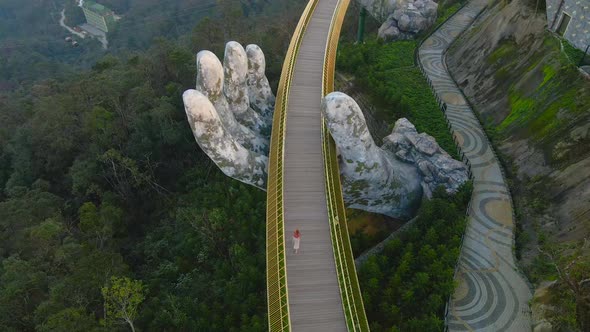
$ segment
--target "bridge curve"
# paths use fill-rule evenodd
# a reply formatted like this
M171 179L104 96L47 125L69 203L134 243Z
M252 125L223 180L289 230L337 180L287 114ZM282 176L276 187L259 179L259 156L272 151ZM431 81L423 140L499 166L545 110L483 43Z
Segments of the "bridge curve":
M322 97L332 91L336 50L340 28L350 0L310 0L293 35L286 57L277 94L269 161L269 173L267 191L267 286L269 331L368 331L368 325L362 302L346 225L335 145L328 132L320 111ZM293 253L291 240L294 229L300 229L302 236L300 254Z

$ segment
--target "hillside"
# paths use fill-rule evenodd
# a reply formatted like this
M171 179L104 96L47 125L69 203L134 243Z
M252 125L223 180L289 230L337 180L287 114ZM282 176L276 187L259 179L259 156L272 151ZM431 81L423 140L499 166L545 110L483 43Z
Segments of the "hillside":
M544 281L558 280L551 290L568 296L554 298L548 302L556 307L546 313L555 327L564 329L588 326L586 320L590 315L590 304L584 297L588 290L572 287L569 282L575 284L590 273L587 240L590 235L590 131L590 81L581 74L562 50L567 44L545 30L546 20L545 12L536 1L514 0L510 3L500 2L493 5L481 16L476 24L448 53L448 66L474 107L500 153L511 183L511 190L514 196L520 232L517 236L517 253L530 280L538 287Z
M89 68L64 73L59 67L46 75L34 71L36 61L57 65L57 60L24 51L13 52L6 68L28 75L26 81L16 80L18 90L0 92L0 331L129 331L131 323L122 322L105 301L120 294L132 294L136 305L130 319L139 331L260 331L266 329L264 235L265 193L225 177L198 147L188 125L181 97L184 90L195 87L195 50L210 49L220 53L226 39L259 44L267 54L267 75L276 85L289 40L305 1L273 3L274 15L248 16L242 6L232 7L235 20L227 23L221 11L176 40L154 38L147 49L102 57ZM43 10L42 2L31 10ZM244 23L241 30L231 24Z
M77 71L88 69L102 57L109 54L119 56L148 49L154 42L155 38L179 41L194 51L198 51L197 45L191 44L190 36L193 29L197 32L207 30L196 26L206 17L209 21L224 21L227 29L221 30L208 29L207 34L218 33L208 36L221 42L236 35L241 27L248 26L245 20L261 22L273 19L273 16L296 12L300 2L296 1L228 0L177 0L168 1L150 0L127 0L123 1L99 0L98 3L105 5L122 17L117 23L113 31L108 34L109 48L105 51L96 39L74 37L80 46L73 47L63 39L71 34L59 25L61 11L65 10L65 23L69 26L75 26L85 22L83 11L77 6L78 0L44 0L29 2L23 7L22 2L14 0L5 0L0 3L0 91L13 91L23 86L29 86L36 81L49 78L64 79ZM242 36L247 31L251 36L258 32L255 28L240 32Z

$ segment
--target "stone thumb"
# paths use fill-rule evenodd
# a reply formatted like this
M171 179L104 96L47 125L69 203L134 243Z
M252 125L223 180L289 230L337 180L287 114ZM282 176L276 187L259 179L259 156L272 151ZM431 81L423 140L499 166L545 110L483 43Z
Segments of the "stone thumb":
M374 157L381 153L370 134L363 114L359 106L353 98L341 92L334 92L329 94L323 99L321 109L327 123L330 132L335 141L339 151L344 160L349 160L370 163L379 162Z

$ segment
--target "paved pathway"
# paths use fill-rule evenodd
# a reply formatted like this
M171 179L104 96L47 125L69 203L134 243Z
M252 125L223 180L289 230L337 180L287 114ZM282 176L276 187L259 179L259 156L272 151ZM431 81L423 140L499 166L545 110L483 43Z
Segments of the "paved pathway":
M470 26L475 18L485 7L487 0L473 0L424 42L419 51L419 58L437 93L448 106L447 116L451 123L454 134L471 164L475 180L469 220L461 253L456 279L459 284L451 300L448 318L450 331L531 331L530 312L528 303L532 295L526 280L518 271L515 265L513 253L514 223L510 198L499 164L478 121L449 74L444 61L444 52L463 30Z
M346 331L346 325L337 277L329 226L325 188L325 180L321 131L322 122L320 109L322 94L322 78L325 47L332 17L339 0L320 0L314 12L303 39L296 62L293 81L291 86L287 111L287 120L284 162L284 178L285 240L287 248L287 281L292 331ZM302 236L300 254L294 254L292 248L292 234L296 228L300 229Z
M81 33L74 30L70 27L65 24L65 18L66 20L65 11L65 7L60 13L61 16L59 22L60 26L64 27L66 29L71 33L76 35L81 38L85 38L85 35Z

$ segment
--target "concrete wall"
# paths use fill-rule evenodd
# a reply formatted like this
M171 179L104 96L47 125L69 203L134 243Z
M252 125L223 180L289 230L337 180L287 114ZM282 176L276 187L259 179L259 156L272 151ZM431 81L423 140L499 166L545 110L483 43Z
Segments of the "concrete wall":
M572 18L564 34L564 38L578 48L584 50L590 43L590 0L546 0L548 25L549 29L553 31L557 31L564 13L568 14ZM556 17L556 13L559 8L559 11ZM563 3L560 9L560 3Z

